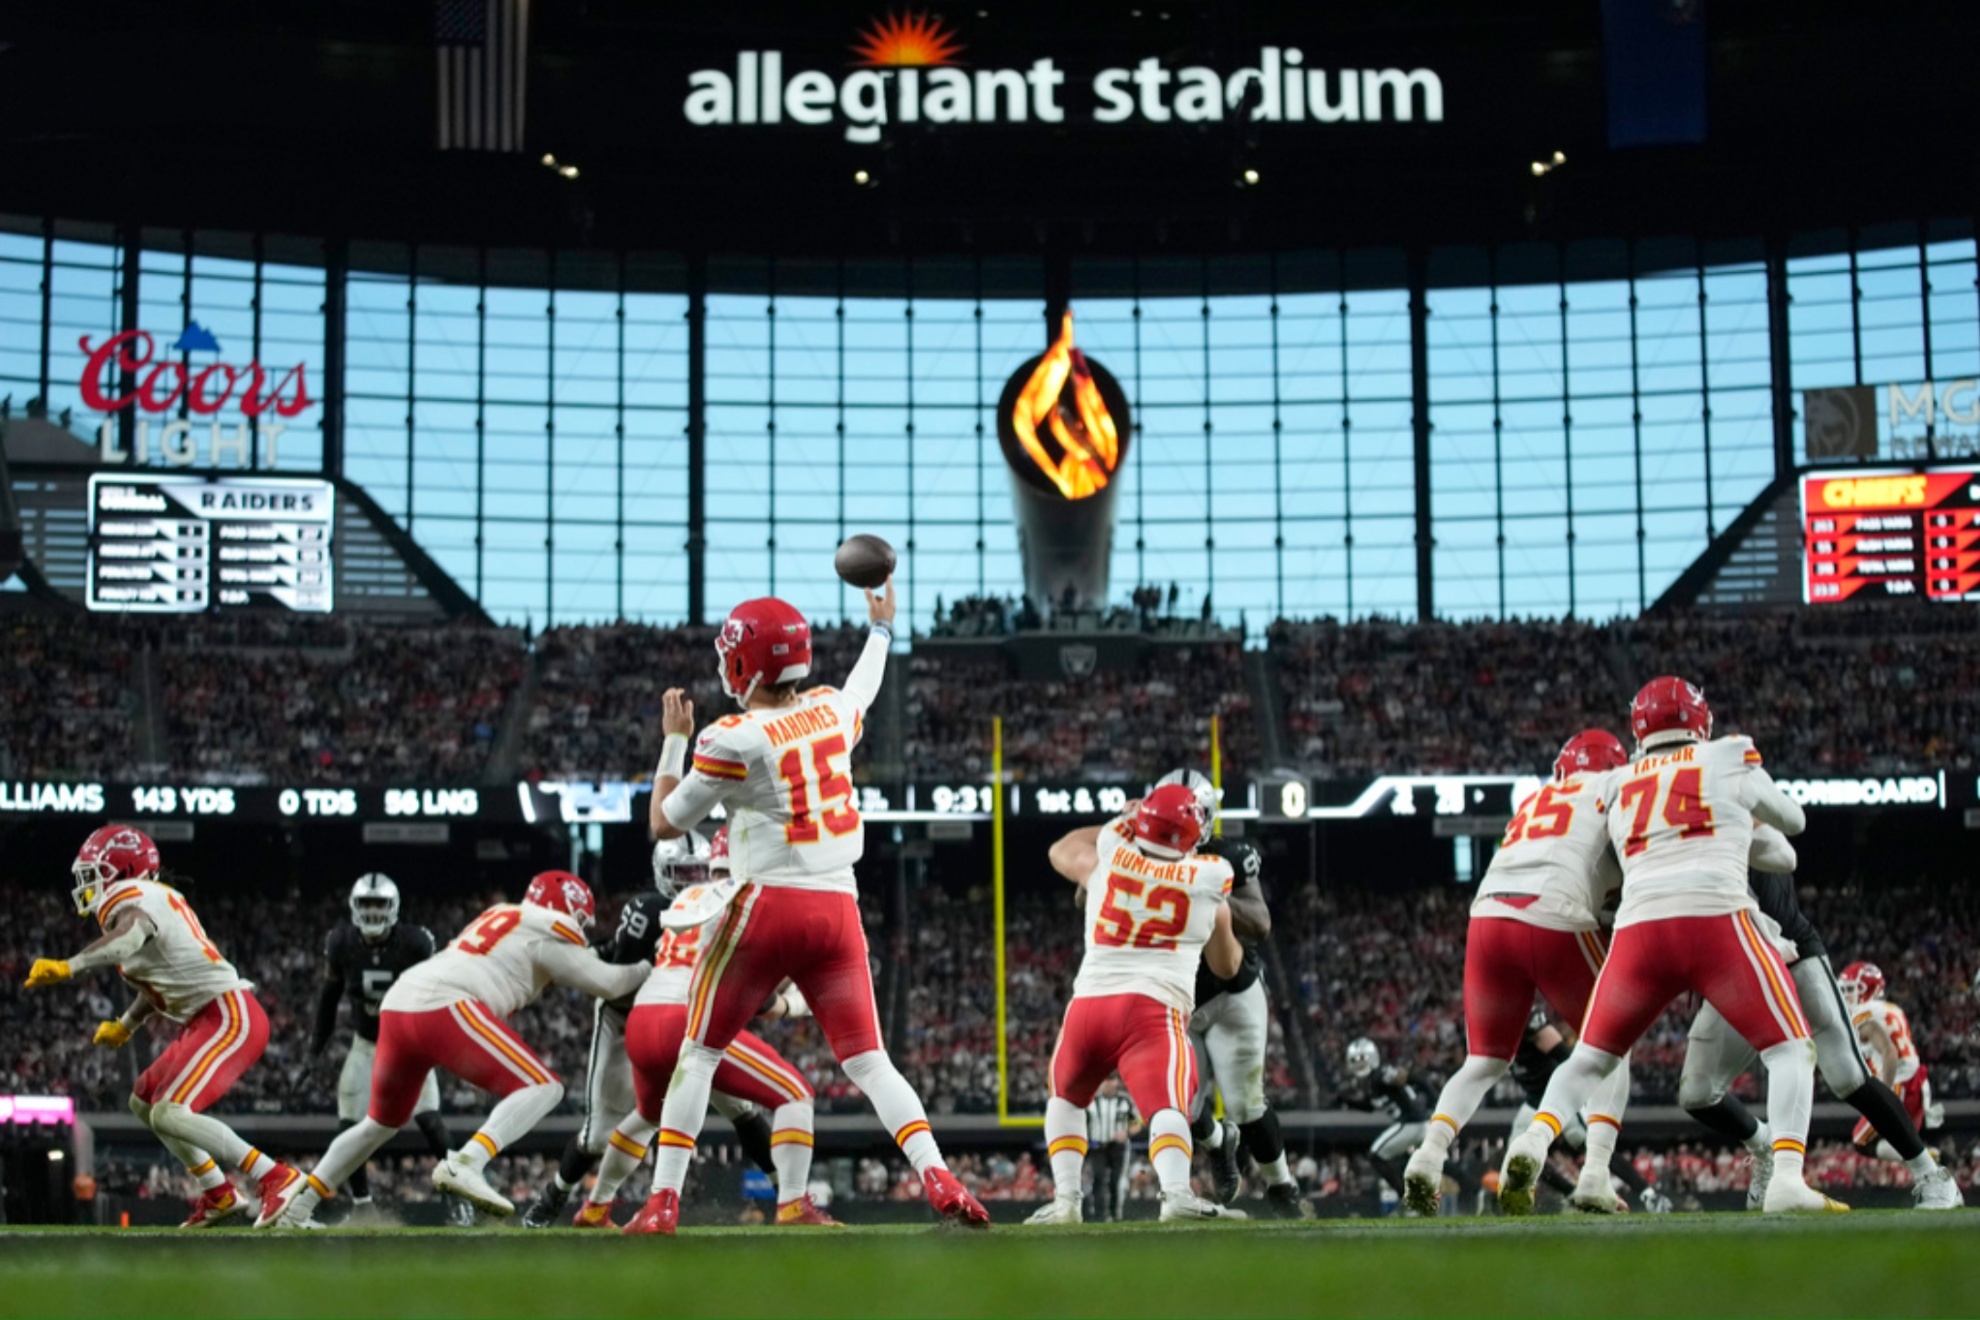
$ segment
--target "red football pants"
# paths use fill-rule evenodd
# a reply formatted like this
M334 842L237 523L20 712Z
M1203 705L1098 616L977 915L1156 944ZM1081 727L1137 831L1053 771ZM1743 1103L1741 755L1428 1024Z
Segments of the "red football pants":
M1469 1054L1510 1061L1518 1050L1537 990L1558 1017L1571 1024L1580 1025L1604 959L1602 940L1594 932L1570 932L1543 928L1514 918L1473 916L1469 922L1464 971L1464 1010Z
M1616 929L1607 960L1597 980L1582 1030L1582 1041L1609 1054L1624 1055L1679 994L1700 993L1756 1051L1810 1035L1794 983L1778 953L1760 932L1750 910L1724 915L1674 918L1638 923Z
M1089 1104L1102 1081L1117 1070L1138 1112L1147 1120L1164 1107L1187 1113L1196 1088L1196 1065L1188 1034L1188 1015L1146 995L1129 994L1074 998L1069 1004L1051 1062L1052 1094L1082 1108Z
M856 898L852 895L746 883L734 899L696 965L688 1005L686 1036L711 1048L726 1049L785 979L795 982L840 1062L883 1047L867 947Z
M261 1056L267 1044L270 1029L264 1012L253 993L239 989L215 997L199 1010L139 1078L133 1091L146 1104L179 1103L198 1113L222 1097Z
M410 1123L427 1075L440 1067L475 1086L504 1097L527 1086L557 1083L559 1079L504 1021L477 1001L464 1000L442 1009L417 1012L381 1011L368 1114L373 1121L395 1129Z
M658 1123L685 1036L687 1009L685 1005L647 1004L635 1006L628 1018L625 1037L639 1113L650 1122ZM713 1080L713 1089L773 1111L784 1104L811 1099L813 1091L807 1080L772 1047L748 1031L741 1031L726 1048Z

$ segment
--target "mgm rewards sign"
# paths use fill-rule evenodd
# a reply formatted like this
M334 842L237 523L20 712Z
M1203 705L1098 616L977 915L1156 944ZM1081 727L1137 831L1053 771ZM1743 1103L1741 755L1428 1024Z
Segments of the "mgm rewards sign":
M823 126L841 122L848 142L877 142L885 124L1061 124L1073 118L1099 124L1194 124L1243 116L1253 121L1323 125L1422 121L1439 124L1444 118L1443 80L1430 68L1310 68L1301 49L1263 46L1257 64L1227 72L1208 66L1167 67L1158 56L1096 71L1083 87L1068 88L1068 74L1048 55L1014 67L965 67L963 45L937 18L911 13L875 21L853 47L853 71L841 77L816 69L788 71L783 51L739 51L732 69L706 68L690 72L682 113L690 126Z

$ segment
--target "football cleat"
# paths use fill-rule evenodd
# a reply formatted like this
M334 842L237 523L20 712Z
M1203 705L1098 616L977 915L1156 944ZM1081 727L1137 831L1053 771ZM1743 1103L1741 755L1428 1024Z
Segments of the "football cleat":
M1509 1215L1521 1216L1533 1213L1535 1198L1535 1186L1546 1161L1552 1135L1542 1126L1537 1132L1530 1128L1509 1145L1498 1196L1501 1211Z
M573 1227L581 1229L603 1229L613 1227L611 1219L612 1203L595 1203L588 1201L583 1202L571 1221Z
M990 1215L978 1201L948 1169L936 1167L928 1169L923 1175L924 1188L930 1205L944 1219L967 1228L987 1229L991 1223Z
M653 1193L645 1204L622 1231L626 1235L675 1235L680 1209L678 1191L664 1189Z
M1613 1184L1606 1171L1599 1171L1592 1177L1585 1171L1567 1200L1568 1208L1574 1212L1609 1215L1626 1213L1629 1205L1613 1191Z
M528 1229L538 1229L552 1227L569 1201L570 1190L559 1186L554 1181L530 1203L519 1220L521 1227Z
M183 1229L193 1230L210 1228L239 1215L248 1208L244 1198L235 1192L231 1184L224 1183L219 1186L205 1190L193 1202L192 1214L179 1226Z
M1300 1194L1297 1183L1283 1183L1268 1186L1265 1194L1264 1205L1268 1216L1280 1219L1310 1219L1316 1216L1311 1203Z
M1163 1193L1161 1200L1159 1217L1162 1222L1185 1220L1208 1220L1212 1219L1245 1220L1249 1217L1245 1212L1198 1197L1191 1193Z
M1952 1173L1943 1167L1935 1167L1933 1171L1924 1178L1915 1180L1912 1187L1914 1208L1922 1210L1941 1210L1958 1209L1964 1206L1963 1196Z
M1078 1224L1084 1222L1081 1201L1076 1197L1060 1198L1056 1197L1037 1210L1024 1221L1025 1225L1038 1226Z
M1228 1205L1234 1202L1242 1191L1242 1176L1239 1159L1241 1135L1236 1125L1222 1120L1219 1124L1222 1136L1222 1143L1209 1152L1215 1199L1220 1203Z
M260 1179L257 1187L261 1208L253 1227L263 1229L276 1225L281 1220L295 1198L309 1186L297 1170L285 1164L278 1164Z
M1770 1179L1763 1210L1767 1213L1800 1212L1847 1212L1849 1207L1809 1187L1800 1179Z
M490 1184L479 1170L467 1165L459 1152L451 1152L436 1164L432 1176L432 1184L437 1191L462 1200L487 1213L505 1217L514 1213L514 1204Z
M1412 1154L1405 1168L1403 1200L1408 1207L1424 1217L1434 1217L1440 1213L1444 1158L1429 1146L1419 1146Z
M808 1195L798 1199L780 1204L777 1209L775 1223L781 1226L844 1227L842 1223L817 1206Z
M1773 1170L1772 1151L1764 1149L1751 1153L1752 1165L1746 1199L1746 1209L1751 1212L1762 1212L1765 1207Z

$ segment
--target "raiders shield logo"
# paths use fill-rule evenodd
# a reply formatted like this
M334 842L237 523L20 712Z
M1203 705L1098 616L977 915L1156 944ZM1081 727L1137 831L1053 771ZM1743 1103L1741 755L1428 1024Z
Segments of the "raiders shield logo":
M1097 648L1089 644L1062 645L1059 650L1061 672L1070 678L1080 678L1091 676L1097 665Z

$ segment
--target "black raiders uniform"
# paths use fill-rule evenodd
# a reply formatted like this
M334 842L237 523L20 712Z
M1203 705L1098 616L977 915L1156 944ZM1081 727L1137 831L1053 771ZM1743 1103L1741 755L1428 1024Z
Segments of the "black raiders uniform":
M653 961L658 943L664 933L659 920L671 902L655 890L644 890L628 898L621 910L615 931L597 948L602 961L615 964L649 964ZM621 1030L637 994L613 1002L609 1007L616 1014Z
M375 1044L378 1031L378 1012L385 993L401 974L436 954L435 936L425 927L404 920L395 924L384 940L376 944L368 943L350 920L344 920L331 930L324 945L324 958L329 970L319 1002L311 1053L320 1052L327 1044L334 1028L338 1000L348 1000L357 1037Z

